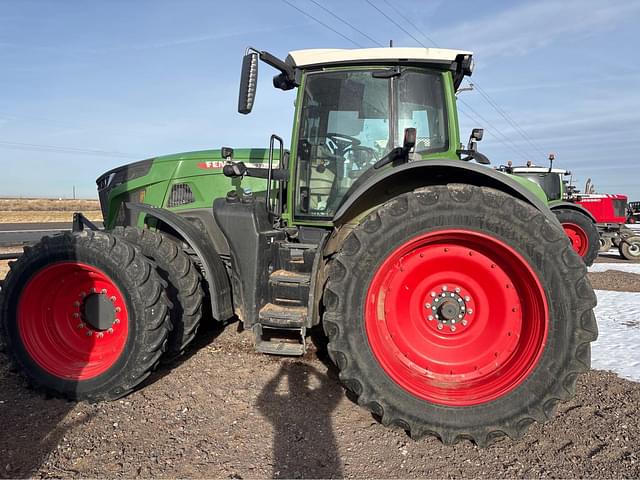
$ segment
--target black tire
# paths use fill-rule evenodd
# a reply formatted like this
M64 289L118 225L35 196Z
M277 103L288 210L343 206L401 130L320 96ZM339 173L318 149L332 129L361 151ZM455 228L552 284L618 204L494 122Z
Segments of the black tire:
M169 335L166 357L172 358L182 354L195 337L202 318L202 310L204 295L201 283L201 275L189 256L183 250L179 243L173 238L162 232L132 227L115 227L113 233L140 247L143 254L154 261L162 278L168 283L167 294L173 305L170 316L174 328Z
M600 240L600 244L599 253L603 253L607 252L612 248L613 244L611 237L601 237Z
M147 377L157 365L165 349L171 325L169 317L170 303L164 292L165 284L150 261L132 244L116 236L103 232L84 231L45 238L31 248L25 248L24 254L12 265L0 295L0 333L4 339L8 355L32 386L53 395L78 400L98 401L116 399L129 393ZM30 346L21 334L36 325L52 311L70 326L66 330L59 328L61 339L73 338L75 323L71 326L69 311L59 307L62 296L75 294L72 275L58 277L53 281L43 281L42 277L46 272L57 269L72 272L79 265L94 273L85 275L89 280L98 271L123 296L118 300L128 314L125 322L114 319L115 331L91 330L84 304L82 314L72 314L79 321L77 338L85 335L96 340L75 350L55 337L47 349ZM109 333L122 336L121 348L112 354L113 363L99 375L89 375L85 372L93 366L88 362L76 361L97 349L98 337L110 342ZM94 289L72 298L104 297L108 303L106 289L99 293ZM48 370L45 363L64 369L70 368L78 374L62 375ZM42 302L34 307L27 300L40 291L44 293ZM41 351L46 351L55 357L55 361L44 361L37 358ZM66 361L68 355L73 355L74 362ZM110 301L116 304L116 297L112 296Z
M624 237L624 240L619 242L618 248L621 256L627 260L636 262L640 262L640 236L633 236Z
M583 248L584 252L581 256L586 266L591 266L597 257L600 249L600 236L596 224L587 216L575 210L562 208L552 210L564 228L565 224L579 227L587 238L587 245Z
M454 444L465 437L482 446L505 434L512 438L520 438L533 421L546 422L551 418L559 401L566 401L574 395L577 376L590 368L590 343L597 338L597 327L592 309L597 301L586 275L586 268L559 227L530 205L499 191L467 185L424 187L399 196L373 211L351 231L332 260L323 299L325 310L322 323L329 339L328 352L340 371L341 381L358 397L358 403L380 417L383 424L400 426L416 439L428 433L437 436L446 444ZM365 323L366 299L376 273L398 248L421 236L452 229L483 234L501 241L525 260L543 288L548 308L548 337L535 366L516 388L491 401L468 406L453 406L421 399L394 381L376 357Z

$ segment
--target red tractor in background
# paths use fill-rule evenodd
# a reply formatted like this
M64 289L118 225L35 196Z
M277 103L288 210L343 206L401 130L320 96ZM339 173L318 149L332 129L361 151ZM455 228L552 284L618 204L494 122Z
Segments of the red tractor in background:
M613 246L617 247L621 256L627 260L640 261L640 236L626 226L628 211L628 197L623 194L604 194L596 193L592 180L588 179L583 193L576 189L570 182L566 182L567 201L577 204L589 211L595 219L600 236L600 252L608 252Z
M621 194L603 194L593 193L594 189L589 178L585 188L585 193L573 192L570 200L586 209L595 217L600 235L600 252L606 252L615 245L618 249L621 256L627 260L640 261L640 236L626 226L627 218L628 196Z

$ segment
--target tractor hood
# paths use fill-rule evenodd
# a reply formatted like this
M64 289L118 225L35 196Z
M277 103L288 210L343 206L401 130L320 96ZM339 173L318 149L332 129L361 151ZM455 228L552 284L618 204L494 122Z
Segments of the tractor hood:
M225 161L221 156L221 149L194 151L160 156L121 166L108 171L99 177L96 182L103 215L105 219L112 217L113 209L120 209L120 204L126 201L150 203L159 206L163 205L167 193L168 185L176 179L187 181L191 179L200 179L204 182L208 179L219 178L223 176L223 168ZM267 167L269 150L264 148L235 149L233 160L243 162L249 167ZM275 151L274 160L279 161L279 152Z

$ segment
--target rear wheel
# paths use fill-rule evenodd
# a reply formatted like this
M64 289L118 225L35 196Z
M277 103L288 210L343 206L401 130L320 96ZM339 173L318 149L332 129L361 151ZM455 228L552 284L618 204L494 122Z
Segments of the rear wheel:
M624 258L628 260L635 261L640 261L640 236L632 236L626 237L619 242L619 249L620 255Z
M3 286L0 302L0 327L9 355L32 384L51 393L75 399L97 400L118 398L126 394L146 378L154 368L163 352L171 325L169 318L169 302L164 292L164 283L150 262L131 244L115 236L102 232L86 231L47 238L28 250L12 266Z
M358 402L380 416L384 424L398 425L417 437L433 433L448 445L466 437L482 445L503 434L518 438L533 421L549 420L558 400L566 400L574 394L577 374L590 368L590 343L598 336L594 315L595 296L585 276L587 270L556 225L531 206L495 190L464 185L426 187L397 197L377 209L352 231L332 261L325 296L324 328L329 338L328 350L341 371L340 378L358 397Z
M167 294L173 305L171 312L171 320L174 328L169 335L166 355L170 358L182 354L195 337L202 317L202 310L204 294L201 284L201 276L196 267L177 241L165 233L150 230L131 227L115 227L113 233L140 247L144 255L151 259L157 264L159 273L168 283Z
M593 221L585 215L577 211L569 209L560 208L552 210L560 222L574 250L583 260L587 266L591 266L597 257L600 246L600 236L597 227Z

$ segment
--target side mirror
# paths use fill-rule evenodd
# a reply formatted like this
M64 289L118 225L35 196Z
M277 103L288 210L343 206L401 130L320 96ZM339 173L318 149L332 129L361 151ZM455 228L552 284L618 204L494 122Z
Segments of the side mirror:
M253 106L256 93L258 73L258 63L259 61L258 52L251 50L244 55L242 64L240 84L238 104L238 112L242 114L247 114L251 112Z
M415 145L417 137L417 133L416 128L410 127L405 129L404 134L403 149L408 153Z
M481 141L483 137L484 130L481 128L475 128L472 130L471 137L471 138L477 141Z
M229 161L232 159L234 152L233 148L229 147L222 147L221 150L221 157Z

